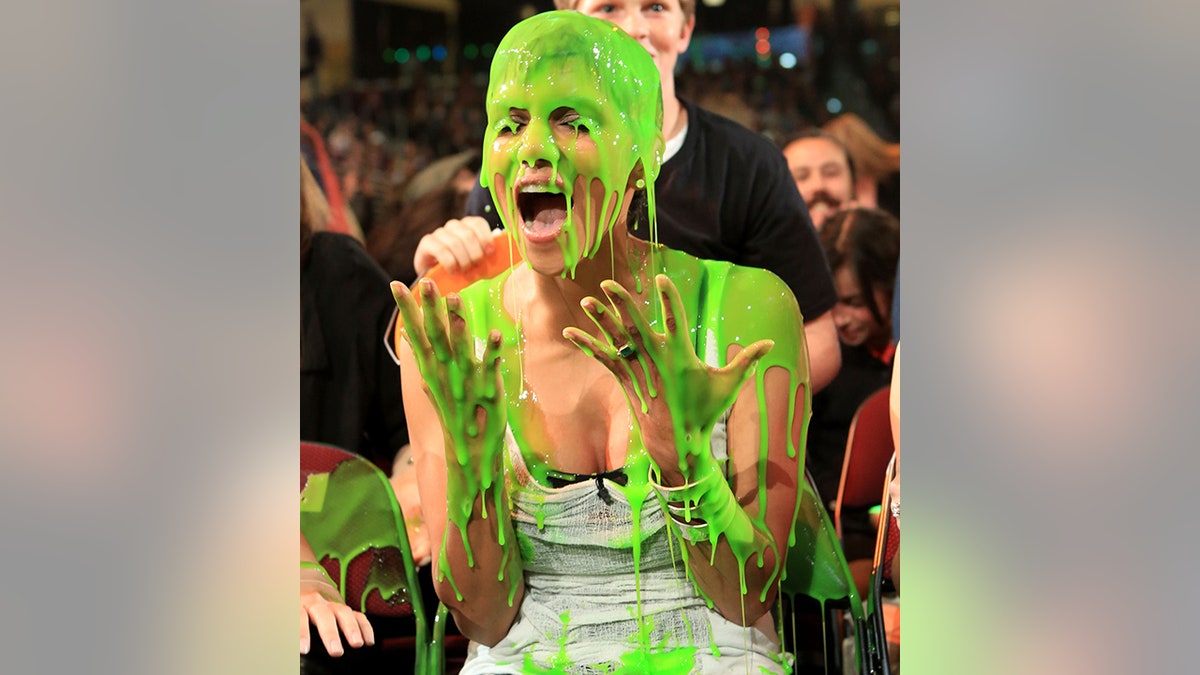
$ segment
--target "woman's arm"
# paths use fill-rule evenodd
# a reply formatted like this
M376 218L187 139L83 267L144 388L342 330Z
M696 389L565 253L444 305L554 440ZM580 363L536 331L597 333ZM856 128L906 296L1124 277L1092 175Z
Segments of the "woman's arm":
M728 523L718 535L715 556L711 539L701 539L690 545L689 568L697 584L722 615L733 622L750 625L769 612L774 602L794 521L802 449L790 458L787 439L792 436L794 449L802 418L804 389L797 389L788 371L777 367L766 367L763 389L765 405L760 406L756 377L748 381L741 388L727 426L730 484L715 486L715 490L730 490L739 512L724 514ZM789 391L796 391L797 417L793 419L788 414ZM765 420L767 431L767 448L762 450L761 431ZM731 359L741 348L733 345L728 351ZM681 533L690 529L677 518ZM745 594L740 586L744 578Z
M435 308L426 318L402 283L392 285L405 322L405 339L399 351L404 401L418 477L422 506L433 555L433 577L439 598L449 607L462 634L485 645L494 645L508 632L523 595L523 571L505 495L503 473L504 403L495 363L499 345L498 335L489 336L489 349L482 360L474 357L474 338L466 332L459 298L449 295L447 313L431 282L421 283L423 308Z
M727 425L730 486L739 512L709 516L728 521L714 547L710 539L691 544L689 567L698 585L726 619L746 625L754 623L773 606L795 516L799 482L804 459L802 430L808 419L810 383L804 327L793 295L779 278L763 271L734 268L726 281L721 314L726 325L715 327L717 339L724 340L728 364L733 362L737 354L761 339L771 339L775 346L758 360L755 374L741 385ZM726 490L722 484L713 489Z

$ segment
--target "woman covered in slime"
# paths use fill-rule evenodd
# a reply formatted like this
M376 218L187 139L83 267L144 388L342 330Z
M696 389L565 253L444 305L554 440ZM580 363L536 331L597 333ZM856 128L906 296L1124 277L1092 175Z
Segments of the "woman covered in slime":
M525 20L510 31L493 57L482 176L527 263L443 299L429 280L418 285L423 311L406 286L392 283L407 331L401 353L404 395L430 538L439 549L434 557L436 589L473 645L463 673L670 673L785 672L771 613L794 519L809 395L801 315L788 287L770 272L699 259L629 237L625 219L634 190L646 189L650 207L663 145L658 73L648 52L615 25L572 12L547 12Z

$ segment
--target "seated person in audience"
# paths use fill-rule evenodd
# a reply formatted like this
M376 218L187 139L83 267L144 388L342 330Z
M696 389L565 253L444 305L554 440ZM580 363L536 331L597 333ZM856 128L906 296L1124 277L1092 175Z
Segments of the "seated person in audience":
M824 222L836 212L855 206L855 165L842 142L817 128L811 128L801 133L784 147L783 153L796 186L806 205L815 227L820 230Z
M859 406L873 393L890 383L893 348L891 337L891 311L899 252L899 223L892 215L880 210L855 208L834 214L821 229L821 239L833 271L839 298L834 313L842 351L842 369L829 387L813 396L813 413L808 436L807 468L814 478L821 498L827 505L837 496L850 423ZM857 557L869 557L874 538L870 541L867 555Z
M418 276L413 264L414 254L421 239L464 211L468 195L477 183L480 160L479 151L475 150L444 158L418 173L404 188L402 201L389 207L391 212L380 225L373 229L367 239L366 247L371 256L383 267L389 278L411 284Z
M864 120L854 113L845 113L827 122L821 129L843 143L853 162L855 178L854 185L854 195L857 205L868 208L881 208L899 216L899 188L900 144L883 141Z
M365 615L349 607L333 582L318 562L305 537L300 534L300 597L301 601L300 632L300 653L305 656L310 652L311 644L310 622L317 630L318 636L330 656L339 657L345 653L340 636L344 634L348 645L354 648L374 645L375 640L372 626Z
M770 270L786 282L798 300L804 318L814 390L818 391L834 378L839 366L839 350L830 310L834 302L832 283L813 226L777 147L760 135L676 96L674 72L678 56L687 50L695 23L695 0L666 0L650 3L639 0L555 0L557 9L574 11L616 23L649 51L661 76L666 147L656 187L657 242L696 256ZM470 266L492 251L492 231L502 224L486 190L478 186L469 199L465 218L451 221L419 242L413 265L420 275L437 263L451 271ZM648 205L640 198L630 207L629 232L642 240L650 240Z
M402 407L398 368L387 350L383 337L394 303L387 289L388 278L357 241L348 235L325 231L318 219L325 199L302 161L301 165L300 274L301 317L300 410L301 440L325 443L365 456L388 472L399 449L409 441Z
M407 533L415 561L429 558L429 544L423 528L413 472L396 470L406 467L408 455L400 451L409 443L401 396L400 371L384 344L383 336L394 306L385 274L353 237L323 230L322 216L329 211L324 197L305 164L301 161L300 219L301 281L300 440L329 444L361 455L393 475L393 484L406 519ZM322 587L315 568L302 573L301 608L310 607L318 597L336 605L336 590ZM333 657L343 654L336 633L329 634L330 625L317 624L321 636ZM301 652L307 652L307 622L301 630ZM364 640L347 635L348 645L359 648ZM307 546L302 540L302 561ZM318 617L310 611L315 624Z
M433 565L437 591L472 644L463 674L538 672L786 672L771 611L794 522L808 395L803 323L788 285L768 271L701 259L632 237L628 230L635 194L645 189L652 226L655 182L664 146L658 69L645 49L611 24L574 12L548 12L520 22L502 41L492 62L482 176L525 262L442 300L432 281L418 282L421 307L403 283L392 283L405 328L400 354L406 403L426 520L436 552Z

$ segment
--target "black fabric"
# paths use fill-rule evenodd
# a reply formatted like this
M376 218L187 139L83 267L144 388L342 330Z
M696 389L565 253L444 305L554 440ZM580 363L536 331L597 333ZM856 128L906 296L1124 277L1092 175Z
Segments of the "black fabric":
M812 475L822 499L828 504L837 497L850 424L860 405L873 393L891 383L891 365L881 362L865 348L841 345L842 366L836 377L828 386L813 397L811 418L807 438L805 466Z
M580 483L589 480L595 480L598 496L607 504L612 504L613 500L605 485L605 479L623 486L627 485L628 477L623 467L611 471L593 474L576 474L552 470L548 472L546 478L553 488L561 488L571 484Z
M401 397L399 368L385 347L385 334L395 305L385 273L351 236L326 232L314 233L309 255L301 267L301 439L331 444L361 455L388 468L398 449L409 441Z
M609 471L591 474L577 474L552 470L547 471L546 479L552 487L559 488L589 480L602 480L606 479L624 486L628 484L628 477L623 467Z
M659 242L671 248L703 258L768 269L785 281L796 297L805 320L816 318L832 308L836 300L831 273L811 220L779 149L766 139L732 121L680 99L688 113L688 130L681 150L663 165L655 185ZM485 217L493 227L502 227L487 190L477 185L468 200L465 214ZM639 191L630 210L629 231L643 240L650 240L645 194Z

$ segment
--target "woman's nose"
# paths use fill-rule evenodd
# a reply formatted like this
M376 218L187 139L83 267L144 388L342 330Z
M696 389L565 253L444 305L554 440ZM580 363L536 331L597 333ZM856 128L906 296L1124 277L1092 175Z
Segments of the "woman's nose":
M522 142L517 154L518 160L532 167L536 165L540 159L555 164L559 156L559 151L546 124L538 121L530 121L522 137Z
M842 328L848 325L850 318L849 311L839 303L833 307L833 317L836 328Z

